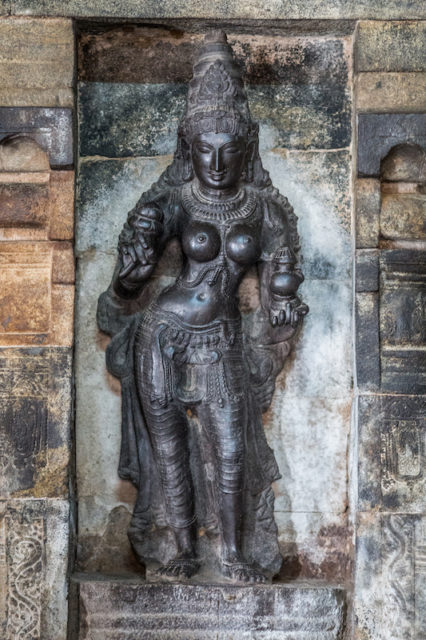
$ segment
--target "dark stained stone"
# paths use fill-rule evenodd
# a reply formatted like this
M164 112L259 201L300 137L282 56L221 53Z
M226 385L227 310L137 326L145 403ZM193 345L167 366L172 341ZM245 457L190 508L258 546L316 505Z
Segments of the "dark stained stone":
M355 287L357 292L371 292L378 291L379 283L379 254L378 250L371 249L373 250L357 250L356 255L356 282Z
M191 584L149 583L136 580L124 580L90 579L79 573L75 578L79 581L81 618L79 640L110 640L123 637L130 637L135 640L152 638L158 640L207 640L231 638L237 640L264 637L265 632L272 638L291 636L292 640L303 640L307 637L314 637L318 640L336 640L340 638L344 622L344 592L338 588L324 587L270 585L252 585L248 588L226 584L211 586Z
M358 176L380 176L380 162L388 153L393 146L406 142L412 142L426 148L426 114L409 114L389 113L383 114L366 113L358 115Z
M49 153L49 159L51 167L69 166L73 164L73 143L72 120L72 110L67 108L14 107L0 107L0 141L7 136L20 133L30 135L43 149Z
M357 379L358 387L363 390L378 390L380 383L380 363L379 340L379 309L378 294L373 292L356 294L355 317L356 334L355 338L356 342L356 357Z
M202 40L203 34L199 32L194 33L187 30L157 25L134 25L95 27L89 24L81 29L78 41L78 57L79 79L86 82L157 83L186 83L190 81L195 50ZM244 70L244 77L247 84L309 84L346 85L348 81L348 59L344 49L345 44L343 39L331 39L283 37L282 33L267 35L255 32L249 35L236 33L234 24L226 29L229 42L233 48L237 60Z
M80 133L80 156L95 156L116 157L161 155L174 153L178 122L184 111L187 90L186 86L177 84L151 84L147 85L127 84L82 83L79 87Z
M349 90L345 87L325 84L316 84L252 85L248 87L248 94L250 107L253 118L259 122L260 126L267 126L273 130L273 145L293 149L339 149L349 146L351 138L351 106Z
M16 497L65 497L68 493L68 486L70 454L71 404L71 350L64 348L52 348L50 349L5 349L0 352L0 409L2 416L0 422L0 440L2 444L0 455L0 494L3 498Z
M361 511L378 508L385 511L421 511L424 506L424 494L426 487L426 480L423 472L426 462L426 453L423 445L426 435L426 396L414 397L410 396L371 395L373 396L360 396L358 403L359 446L358 479L358 506Z

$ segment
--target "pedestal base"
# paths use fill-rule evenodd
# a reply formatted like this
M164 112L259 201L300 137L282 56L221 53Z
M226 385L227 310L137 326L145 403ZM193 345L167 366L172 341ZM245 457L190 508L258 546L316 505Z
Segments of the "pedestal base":
M231 584L209 585L174 583L150 583L128 579L118 579L80 575L75 577L79 585L80 621L79 640L248 640L336 640L341 639L344 625L344 591L339 588L298 583L265 585L237 586Z

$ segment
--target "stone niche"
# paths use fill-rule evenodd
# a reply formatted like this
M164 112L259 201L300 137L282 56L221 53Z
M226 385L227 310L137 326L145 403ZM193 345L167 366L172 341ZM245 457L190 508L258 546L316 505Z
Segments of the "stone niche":
M275 185L287 196L298 215L305 277L301 295L311 307L301 337L278 382L273 403L263 420L268 439L275 452L283 478L275 484L276 514L284 563L281 578L316 578L338 583L350 576L352 533L348 515L348 486L347 457L352 397L351 333L351 188L352 96L351 92L352 36L342 35L298 35L286 32L264 34L260 32L240 33L230 26L227 37L244 69L252 115L259 122L262 159ZM77 260L76 363L76 420L79 527L77 564L80 571L121 574L144 571L136 563L125 534L135 498L135 489L117 476L120 441L120 384L105 371L105 350L108 340L96 327L97 296L108 286L115 263L117 239L128 212L170 162L175 148L177 124L184 108L187 84L191 77L193 53L203 35L196 26L191 29L126 25L81 29L78 42L78 101L79 153L76 247ZM148 296L173 279L181 262L177 246L169 246L152 279ZM258 303L257 277L251 273L242 284L240 294L243 311L249 313Z

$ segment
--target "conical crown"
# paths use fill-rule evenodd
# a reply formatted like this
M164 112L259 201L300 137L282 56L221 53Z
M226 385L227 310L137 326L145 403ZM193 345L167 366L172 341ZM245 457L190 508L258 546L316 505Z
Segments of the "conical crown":
M251 121L247 98L245 91L240 69L234 59L232 50L223 31L214 31L207 35L196 59L193 70L193 77L190 83L189 88L186 113L182 123L184 133L190 137L203 132L222 132L246 135L250 127Z

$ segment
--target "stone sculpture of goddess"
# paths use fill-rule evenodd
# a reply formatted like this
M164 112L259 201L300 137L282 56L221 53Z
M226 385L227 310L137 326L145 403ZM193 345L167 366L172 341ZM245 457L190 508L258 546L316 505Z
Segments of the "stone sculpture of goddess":
M101 329L113 337L107 349L107 368L122 381L122 440L119 475L135 484L139 492L128 534L140 562L157 561L160 574L178 579L191 577L207 562L235 582L263 582L279 570L281 562L273 511L274 497L271 484L280 477L273 453L266 441L261 416L271 403L276 378L289 351L290 343L308 309L295 294L304 277L297 265L298 239L295 214L287 200L276 191L262 165L258 148L258 126L251 118L241 75L223 31L207 35L196 60L185 114L179 126L177 148L172 163L130 212L119 239L117 264L110 287L99 299L98 322ZM183 267L175 281L147 303L146 289L167 242L178 238L183 254ZM246 272L256 266L260 284L260 308L242 319L237 291Z

